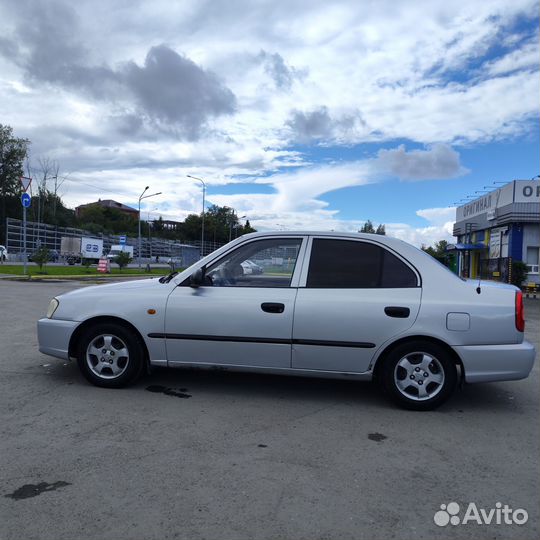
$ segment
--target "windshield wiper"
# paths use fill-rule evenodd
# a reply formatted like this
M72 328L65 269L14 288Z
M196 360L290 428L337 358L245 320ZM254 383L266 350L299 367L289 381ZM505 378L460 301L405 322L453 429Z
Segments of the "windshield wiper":
M160 283L169 283L173 277L177 275L179 273L176 271L174 271L165 276L162 276L159 280Z

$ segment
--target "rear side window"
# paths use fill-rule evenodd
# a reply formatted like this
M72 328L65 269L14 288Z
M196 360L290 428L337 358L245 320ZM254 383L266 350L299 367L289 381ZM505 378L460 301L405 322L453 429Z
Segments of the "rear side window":
M417 276L410 268L397 257L387 250L371 243L345 240L315 239L313 241L307 280L307 287L314 288L408 288L417 286Z

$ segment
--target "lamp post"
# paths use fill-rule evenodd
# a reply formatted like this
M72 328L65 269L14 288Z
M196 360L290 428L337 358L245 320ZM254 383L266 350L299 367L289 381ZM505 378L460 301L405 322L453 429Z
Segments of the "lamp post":
M200 182L202 186L202 215L201 238L201 258L204 257L204 237L205 215L205 201L206 183L200 178L190 175L186 176L190 178Z
M159 195L163 192L159 192L149 195L144 195L149 188L147 185L140 196L138 200L138 266L141 270L141 217L140 212L141 204L141 200L155 196Z
M153 212L159 209L156 207L151 210L148 210L147 213L147 218L148 236L148 240L150 248L150 259L152 259L152 246L150 230L151 229L150 224L150 213Z
M241 225L238 223L239 224L235 224L235 238L239 237L238 236L238 229ZM244 219L248 216L244 215L237 218L238 220L243 219Z

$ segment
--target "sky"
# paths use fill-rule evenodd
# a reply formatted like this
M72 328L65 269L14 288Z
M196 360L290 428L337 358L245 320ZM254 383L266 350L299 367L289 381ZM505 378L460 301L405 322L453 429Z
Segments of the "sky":
M31 140L29 167L34 178L40 178L40 161L56 161L63 181L59 192L68 207L108 198L136 207L140 193L149 185L148 194L163 193L142 201L142 217L180 220L202 209L202 185L186 176L201 177L207 184L206 203L228 206L258 229L358 231L366 220L385 225L387 233L419 246L443 239L450 241L457 203L515 179L529 179L539 174L539 27L537 0L370 1L230 0L135 1L0 0L0 123L12 126L16 135Z

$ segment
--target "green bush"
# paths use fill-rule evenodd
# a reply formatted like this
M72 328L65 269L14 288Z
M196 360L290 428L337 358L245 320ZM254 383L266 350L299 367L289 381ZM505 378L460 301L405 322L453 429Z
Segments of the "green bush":
M83 258L81 262L82 266L84 266L86 272L89 272L91 264L92 264L92 259L87 258Z
M35 263L39 266L39 270L41 271L43 267L49 260L49 250L45 247L41 247L33 253L31 257L31 261Z
M512 261L512 268L511 283L516 286L521 288L526 278L528 272L527 270L527 266L524 262L520 261Z
M120 252L118 255L113 258L113 262L118 265L120 270L128 265L132 260L131 256L126 252Z

